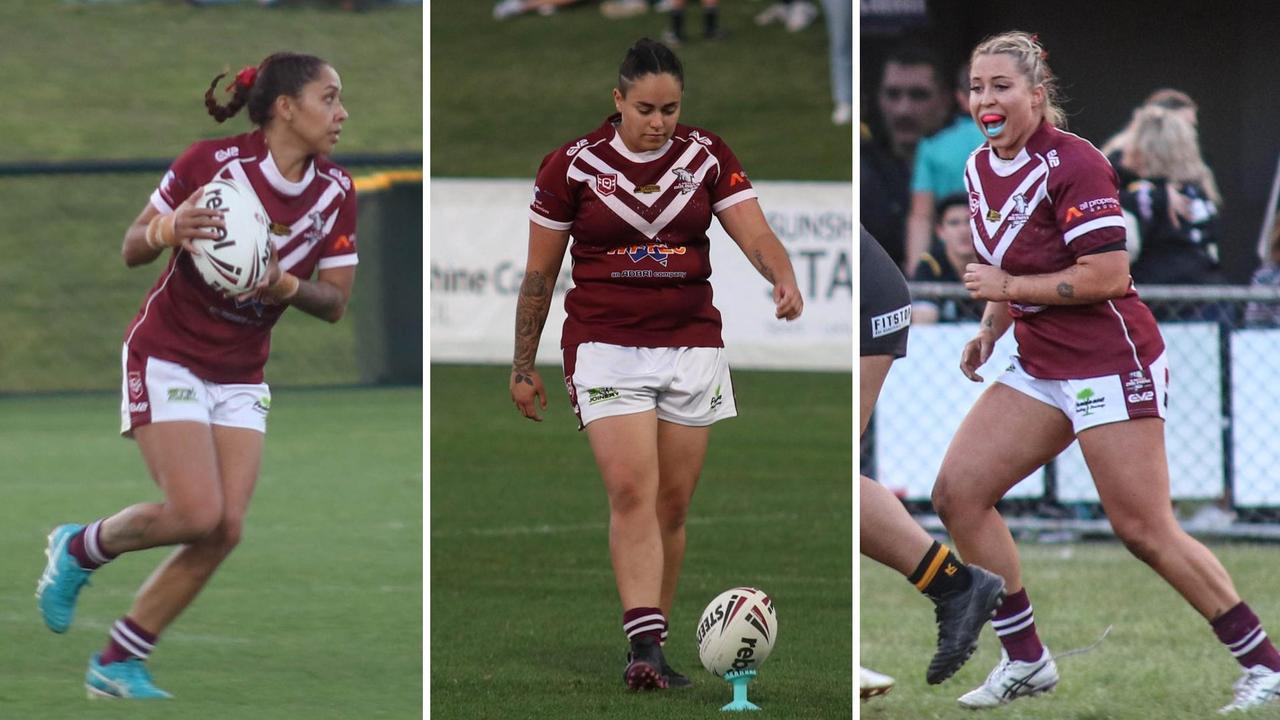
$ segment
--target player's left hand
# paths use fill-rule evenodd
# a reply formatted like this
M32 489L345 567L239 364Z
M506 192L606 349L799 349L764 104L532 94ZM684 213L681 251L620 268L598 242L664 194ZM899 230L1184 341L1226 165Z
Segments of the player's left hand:
M966 267L962 280L972 299L1000 302L1010 300L1008 289L1011 275L996 267L979 263L968 263Z
M797 319L802 314L804 301L799 289L794 282L781 282L773 286L773 298L775 302L775 317L789 321Z

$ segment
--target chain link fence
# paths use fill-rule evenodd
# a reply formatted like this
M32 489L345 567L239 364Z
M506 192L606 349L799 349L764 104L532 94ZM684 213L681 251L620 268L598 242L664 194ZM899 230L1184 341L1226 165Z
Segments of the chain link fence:
M1228 286L1143 286L1138 291L1157 318L1166 343L1171 374L1166 437L1172 495L1180 518L1189 530L1233 536L1280 538L1280 444L1275 435L1276 408L1280 406L1280 288ZM986 383L971 383L958 370L961 348L976 332L984 303L971 300L962 286L944 283L911 283L918 316L937 310L938 323L912 323L908 357L895 363L881 394L874 418L862 445L862 471L897 492L928 528L941 529L928 499L950 438L977 397L1003 370L1013 349L1013 333L1008 331L981 372ZM1016 530L1077 534L1109 533L1105 515L1077 444L1073 444L1050 464L1017 484L1000 506ZM1088 352L1089 338L1080 337L1079 352Z

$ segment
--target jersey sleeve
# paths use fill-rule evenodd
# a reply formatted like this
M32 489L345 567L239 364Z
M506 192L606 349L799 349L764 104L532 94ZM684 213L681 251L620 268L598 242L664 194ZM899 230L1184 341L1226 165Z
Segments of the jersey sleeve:
M1053 201L1055 219L1066 243L1077 257L1118 245L1123 246L1126 236L1123 213L1118 194L1118 179L1114 169L1101 153L1089 146L1061 160L1061 167L1050 173L1048 192Z
M318 270L331 268L353 266L358 263L356 239L357 197L354 183L350 183L348 177L348 182L343 185L349 188L340 204L334 224L326 236L317 265Z
M715 214L741 202L758 197L746 172L732 150L721 140L716 138L711 149L718 163L718 173L710 182L711 207Z
M556 231L568 231L572 226L577 210L575 196L568 177L568 167L572 160L563 147L545 156L539 169L535 183L533 199L529 209L530 220L539 225Z
M151 205L162 213L171 213L197 189L207 182L204 176L209 170L208 151L203 143L197 143L190 146L173 162L152 194L150 200Z

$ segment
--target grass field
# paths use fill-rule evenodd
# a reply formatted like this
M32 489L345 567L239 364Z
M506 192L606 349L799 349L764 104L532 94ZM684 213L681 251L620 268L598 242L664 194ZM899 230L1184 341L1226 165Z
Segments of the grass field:
M668 22L665 15L651 13L625 20L605 20L594 3L564 10L551 17L529 15L498 22L492 18L492 2L477 0L436 0L431 3L431 172L433 176L533 177L541 158L559 145L598 126L614 109L610 94L625 50L641 36L658 37ZM757 28L751 19L766 3L737 0L722 3L722 24L731 35L725 42L699 41L701 15L692 2L685 22L693 38L677 51L685 67L686 83L681 122L706 128L726 139L754 179L850 180L851 176L852 128L832 126L826 30L821 19L803 32L790 34L779 26Z
M421 717L422 637L422 523L421 390L411 389L276 390L262 474L241 544L195 603L162 637L149 664L158 684L178 696L172 704L88 703L82 685L88 655L103 648L108 626L126 611L139 584L164 556L163 549L126 555L99 572L82 594L75 625L62 637L43 628L32 594L43 566L45 534L58 522L91 520L135 502L159 500L134 444L117 437L119 397L105 393L0 399L0 457L4 458L4 501L0 505L0 533L6 550L0 557L0 594L7 609L0 615L5 651L0 656L0 717L8 719L150 718L283 720L373 718L393 720Z
M0 2L0 76L6 77L6 99L13 112L0 113L0 162L103 159L171 159L196 140L240 133L252 127L243 112L220 126L204 110L203 93L212 77L227 67L234 71L282 48L320 54L336 66L344 82L344 101L350 113L337 153L421 150L423 139L422 6L389 6L361 13L324 9L322 1L267 9L252 3L202 8L167 0L98 4L29 0ZM124 231L146 203L162 172L114 175L0 177L0 284L7 298L0 311L6 341L0 344L0 392L112 388L117 384L122 333L162 268L155 264L128 271L118 255ZM361 339L350 316L335 328L289 312L276 332L275 381L293 384L352 383L358 379L356 349ZM352 310L358 307L368 272L357 278Z
M1117 543L1021 546L1024 578L1033 603L1040 637L1055 654L1092 643L1109 624L1115 627L1101 646L1089 653L1060 661L1061 685L1048 695L1020 700L989 715L1010 720L1171 720L1217 717L1216 710L1231 701L1231 685L1239 676L1238 666L1214 636L1207 623L1168 586ZM861 562L861 662L867 666L895 677L899 685L888 695L862 705L863 720L969 718L976 716L954 703L958 696L979 685L999 660L999 644L988 626L978 652L958 674L939 687L925 684L924 673L936 639L931 605L897 574L865 558ZM1231 573L1239 591L1271 631L1280 626L1280 601L1275 592L1274 571L1280 552L1275 546L1216 544L1211 547ZM1247 715L1251 718L1280 718L1279 706Z
M551 407L541 425L522 419L510 404L505 367L431 366L430 697L432 718L708 718L733 697L727 684L701 670L693 637L700 610L719 592L739 584L757 585L770 594L777 606L780 640L751 687L750 697L775 718L849 718L852 714L851 649L851 378L846 374L734 372L739 417L716 425L700 487L688 520L689 548L667 647L668 658L696 682L690 691L638 695L624 690L621 679L626 647L607 549L607 502L584 435L579 433L555 367L541 369L549 387Z

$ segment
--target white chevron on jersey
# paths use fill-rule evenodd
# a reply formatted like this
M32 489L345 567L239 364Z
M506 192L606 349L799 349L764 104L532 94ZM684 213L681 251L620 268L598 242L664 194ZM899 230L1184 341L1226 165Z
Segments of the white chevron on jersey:
M988 219L989 207L985 191L982 186L976 164L981 152L972 154L967 163L966 169L973 187L978 191L980 206L980 216L987 232L987 237L994 237L1003 221L1007 221L1010 211L1014 209L1016 196L1025 194L1035 182L1048 175L1048 165L1043 162L1030 172L1005 202L1001 208L998 219L994 221Z
M660 189L659 193L637 193L635 184L623 174L610 166L588 149L584 148L577 156L592 167L606 174L610 173L617 174L617 188L623 190L647 207L652 207L667 191L678 179L674 173L666 173L658 183ZM675 162L673 167L687 167L704 148L695 142L690 145ZM713 156L711 156L712 162L717 162Z
M1047 178L1049 171L1048 164L1041 157L1039 165L1033 168L1004 202L996 221L989 220L990 207L976 164L981 153L974 153L968 161L966 170L972 187L978 196L981 231L972 213L970 220L971 231L978 240L975 244L976 251L993 265L1000 268L1004 256L1021 230L1025 225L1025 221L1047 197ZM1021 223L1011 222L1014 210L1024 219ZM988 248L988 239L995 242L995 248ZM1019 199L1025 200L1025 207L1018 208ZM1034 192L1029 199L1025 194L1033 188ZM1003 232L996 236L1003 225Z
M653 221L648 221L629 207L614 193L604 194L600 192L595 181L597 177L578 168L576 163L570 163L568 170L568 178L585 183L606 207L622 220L652 240L682 211L694 194L690 193L679 193L670 198L670 202ZM708 159L693 175L694 183L701 184L709 170L719 165L714 156L708 155ZM622 173L599 161L601 167L617 175L621 186ZM658 196L663 197L667 194L663 193ZM670 173L674 178L674 171Z
M288 237L271 234L271 239L277 250L281 250L313 226L311 215L316 212L324 213L326 209L330 211L322 226L322 235L327 235L332 229L336 221L344 192L336 179L326 175L319 176L330 183L313 204L291 227ZM252 185L243 167L244 163L256 158L241 158L230 162L216 173L215 177L225 171L237 182L244 187L252 189ZM306 257L311 247L311 243L302 243L286 255L279 257L278 261L282 270L290 270Z

